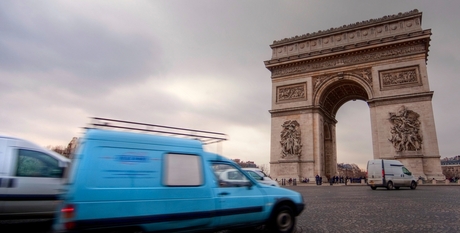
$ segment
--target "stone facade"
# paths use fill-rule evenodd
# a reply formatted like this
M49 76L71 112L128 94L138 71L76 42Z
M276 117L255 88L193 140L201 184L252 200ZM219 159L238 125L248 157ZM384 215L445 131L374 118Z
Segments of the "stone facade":
M271 137L270 171L273 178L312 178L317 174L325 177L337 175L336 122L335 116L339 108L349 100L362 100L367 102L370 108L373 149L374 158L397 159L403 162L415 175L431 179L443 179L431 100L433 93L429 87L426 66L431 30L423 30L421 26L422 13L414 10L408 12L365 21L317 32L276 41L272 45L272 59L265 62L266 68L270 70L272 82Z

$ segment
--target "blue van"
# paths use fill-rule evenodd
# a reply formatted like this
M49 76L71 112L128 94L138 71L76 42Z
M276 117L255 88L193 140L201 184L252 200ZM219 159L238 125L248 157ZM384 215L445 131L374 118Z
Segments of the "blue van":
M298 193L287 189L265 185L258 182L241 169L236 163L219 155L204 151L202 141L194 139L111 130L98 128L88 128L76 152L68 178L67 190L63 195L53 228L55 232L79 232L88 230L125 232L188 232L238 228L264 225L276 232L294 232L296 218L304 208L303 197ZM190 135L201 139L213 137L201 137L195 132ZM93 125L114 127L110 123ZM117 127L121 129L133 129L133 127ZM148 128L140 131L154 131Z

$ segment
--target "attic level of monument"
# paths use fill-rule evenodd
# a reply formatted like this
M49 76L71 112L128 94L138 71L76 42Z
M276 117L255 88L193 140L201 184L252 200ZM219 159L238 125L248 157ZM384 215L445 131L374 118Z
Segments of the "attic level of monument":
M278 46L287 44L295 42L303 41L307 39L314 39L324 37L330 35L334 35L342 33L359 29L365 29L370 27L374 27L380 25L390 24L394 24L400 22L406 22L409 30L414 25L421 25L422 12L420 12L416 9L408 12L400 13L393 15L389 15L374 19L367 20L335 28L331 28L326 30L321 30L317 32L309 33L299 36L297 36L276 41L276 39L271 46L273 48ZM416 28L414 26L413 30Z
M272 51L272 59L264 62L267 69L272 70L272 78L274 78L294 73L301 73L356 64L419 54L424 55L427 61L431 33L430 29L422 30L421 25L421 13L414 11L413 12L405 13L391 17L386 17L363 24L355 24L342 28L331 30L326 33L316 33L315 36L303 36L283 40L283 43L277 42L271 45Z

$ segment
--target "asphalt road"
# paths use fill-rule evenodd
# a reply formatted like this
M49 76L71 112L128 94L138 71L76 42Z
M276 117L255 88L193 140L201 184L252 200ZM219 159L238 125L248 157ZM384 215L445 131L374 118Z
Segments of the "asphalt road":
M449 233L460 232L460 186L418 186L416 190L405 189L395 190L378 189L374 191L366 186L330 186L326 185L320 186L311 185L307 186L292 186L286 187L299 192L303 195L307 207L297 219L297 233L303 232L307 233L331 233L338 232L342 233L351 232L355 233L394 232L412 233L410 232ZM15 232L30 232L45 233L50 232L50 223L41 220L0 221L0 233Z

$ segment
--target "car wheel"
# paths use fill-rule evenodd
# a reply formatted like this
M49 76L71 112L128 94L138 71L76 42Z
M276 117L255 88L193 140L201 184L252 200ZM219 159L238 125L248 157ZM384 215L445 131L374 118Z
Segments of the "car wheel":
M387 190L390 190L394 188L393 184L390 180L387 184L387 188L386 186Z
M401 188L399 187L393 187L397 190L399 190Z
M271 220L269 224L269 226L270 232L283 233L290 233L294 232L295 226L295 220L296 222L295 216L292 210L289 206L283 205L276 209L276 211Z
M371 186L372 191L373 190L376 190L376 187L375 186Z
M411 188L412 190L416 189L417 185L417 183L413 181L412 181L410 186L410 190Z

